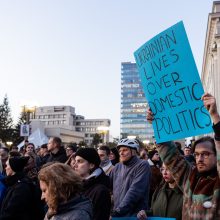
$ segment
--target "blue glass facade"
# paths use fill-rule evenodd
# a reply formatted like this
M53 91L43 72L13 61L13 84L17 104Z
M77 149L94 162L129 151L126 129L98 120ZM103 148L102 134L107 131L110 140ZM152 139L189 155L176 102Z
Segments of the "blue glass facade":
M128 136L135 136L142 141L152 141L153 134L153 130L151 125L147 122L146 118L146 114L147 104L141 84L137 68L135 63L127 62L123 62L121 65L121 113L120 130L121 138L125 138Z

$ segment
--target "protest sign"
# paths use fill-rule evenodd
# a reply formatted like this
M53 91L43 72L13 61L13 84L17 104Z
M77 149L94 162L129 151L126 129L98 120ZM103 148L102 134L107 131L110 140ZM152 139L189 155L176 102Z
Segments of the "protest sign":
M21 124L20 127L20 136L29 136L30 134L30 129L29 125L25 124Z
M205 108L201 99L204 92L198 72L184 27L183 22L178 22L178 23L157 35L142 46L134 53L144 92L150 108L154 115L153 127L155 136L157 143L208 133L212 132L212 124L209 113Z

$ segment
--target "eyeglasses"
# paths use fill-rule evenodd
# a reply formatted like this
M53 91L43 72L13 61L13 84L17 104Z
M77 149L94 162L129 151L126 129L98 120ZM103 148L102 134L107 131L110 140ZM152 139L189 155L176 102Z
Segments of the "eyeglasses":
M215 154L214 153L206 152L198 153L196 152L192 155L194 155L194 157L198 159L201 154L201 156L202 158L207 159L211 154Z

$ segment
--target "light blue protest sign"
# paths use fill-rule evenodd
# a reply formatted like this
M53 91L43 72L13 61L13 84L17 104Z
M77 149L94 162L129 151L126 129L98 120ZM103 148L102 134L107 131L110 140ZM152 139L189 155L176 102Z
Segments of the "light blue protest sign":
M157 35L142 46L134 53L144 92L150 108L154 115L153 127L155 136L157 143L208 133L212 132L212 124L209 113L205 108L201 99L204 92L198 72L184 27L183 22L182 21Z
M147 217L147 219L145 220L176 220L176 218L171 218L157 217ZM135 217L113 217L112 220L137 220L137 218Z

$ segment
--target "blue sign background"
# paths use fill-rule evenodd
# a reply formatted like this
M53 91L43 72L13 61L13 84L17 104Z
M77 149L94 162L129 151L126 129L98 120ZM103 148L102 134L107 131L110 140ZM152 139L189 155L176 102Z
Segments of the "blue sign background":
M154 115L153 127L155 136L157 143L208 133L212 132L212 123L208 112L205 108L201 99L201 97L204 93L198 72L184 27L183 22L181 21L157 35L142 46L134 53L144 92L149 105Z
M174 218L170 218L156 217L147 217L147 219L145 220L177 220ZM135 217L113 217L112 220L137 220L137 218Z

